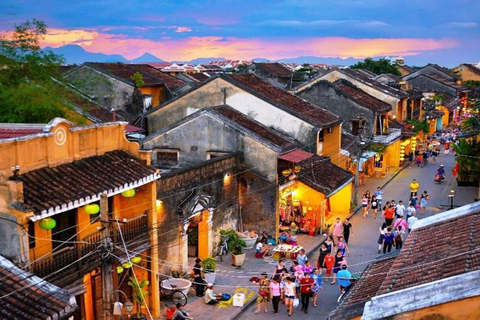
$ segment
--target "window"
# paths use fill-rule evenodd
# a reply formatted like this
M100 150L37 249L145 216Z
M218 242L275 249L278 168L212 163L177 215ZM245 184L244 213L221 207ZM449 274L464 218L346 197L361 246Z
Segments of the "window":
M318 132L318 138L317 149L317 153L318 155L322 155L323 153L324 134L324 131L322 130Z
M159 165L177 165L178 163L178 152L176 151L157 151L156 156L156 164Z
M207 151L207 160L222 156L229 154L229 152L217 151Z
M28 223L28 234L29 244L29 248L32 249L36 247L35 232L35 227L34 222L30 221Z

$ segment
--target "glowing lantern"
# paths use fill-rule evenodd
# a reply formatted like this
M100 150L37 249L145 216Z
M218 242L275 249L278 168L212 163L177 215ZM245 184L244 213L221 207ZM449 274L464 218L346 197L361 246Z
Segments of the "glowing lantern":
M296 173L300 172L301 170L301 166L298 165L294 167L293 171Z
M86 213L91 215L96 214L100 211L100 208L98 204L90 204L85 206L85 211Z
M50 218L45 218L40 221L39 226L42 229L46 230L50 230L56 227L56 222L54 219Z
M123 197L129 198L135 196L135 190L133 189L128 189L130 190L126 190L121 193Z
M131 262L134 263L138 264L142 260L141 257L137 257L139 256L131 258Z
M117 266L117 273L119 273L119 274L123 272L124 270L125 269L121 266Z
M290 169L285 169L287 170L283 170L282 173L283 176L287 176L291 174L292 172L292 170Z
M132 267L132 263L130 262L124 262L122 265L123 268L128 269Z

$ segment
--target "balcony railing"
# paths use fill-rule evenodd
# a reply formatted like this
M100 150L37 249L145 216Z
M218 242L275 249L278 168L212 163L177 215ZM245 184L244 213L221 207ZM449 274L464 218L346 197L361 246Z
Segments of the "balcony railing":
M389 130L390 134L377 135L373 136L372 141L374 143L385 144L389 144L393 142L401 137L401 129L391 128Z
M47 280L59 286L64 286L74 281L93 269L100 266L102 262L101 257L101 252L91 253L98 249L99 245L103 242L104 236L104 232L98 231L84 237L82 243L77 243L69 247L66 247L51 254L40 258L33 262L29 267L29 271L42 278L47 277ZM125 223L120 223L120 227L122 231L123 238L128 248L130 242L134 240L137 241L144 237L148 242L148 218L146 213L136 218L132 219ZM121 244L122 240L115 221L109 225L111 238L114 243Z

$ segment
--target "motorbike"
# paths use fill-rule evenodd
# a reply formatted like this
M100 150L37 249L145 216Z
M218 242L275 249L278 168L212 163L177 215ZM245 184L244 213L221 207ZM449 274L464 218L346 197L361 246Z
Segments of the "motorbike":
M438 173L436 175L435 173L434 181L438 183L439 183L443 182L441 181L445 179L445 175L442 175Z

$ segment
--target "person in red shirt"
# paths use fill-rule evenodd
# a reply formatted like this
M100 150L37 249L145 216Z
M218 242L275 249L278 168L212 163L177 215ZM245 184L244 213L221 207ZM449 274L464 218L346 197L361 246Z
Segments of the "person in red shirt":
M385 218L385 223L388 225L386 226L391 226L393 222L393 220L395 213L395 208L391 206L391 204L387 202L385 209L382 213L382 216L386 217Z
M312 290L314 285L314 280L311 278L309 273L305 273L305 276L300 281L301 300L302 304L302 311L304 311L304 313L308 313L308 307L310 298L312 294Z
M323 267L326 268L326 273L329 277L330 276L332 275L332 271L335 261L335 259L331 252L328 252L324 259L323 263Z

